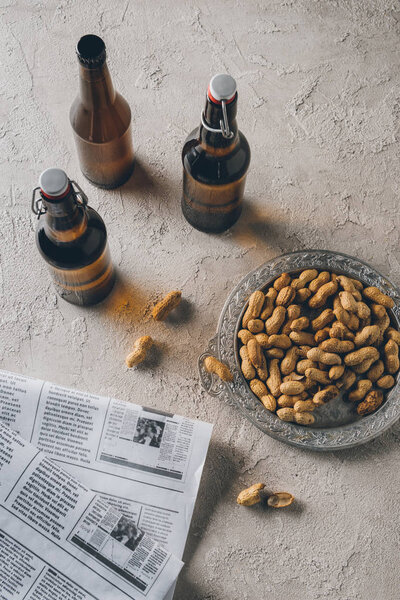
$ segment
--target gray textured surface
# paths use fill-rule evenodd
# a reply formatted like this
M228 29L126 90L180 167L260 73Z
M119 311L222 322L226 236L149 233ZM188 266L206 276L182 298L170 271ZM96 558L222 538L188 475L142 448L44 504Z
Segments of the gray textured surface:
M400 284L399 217L399 38L400 9L398 3L381 0L191 2L88 1L3 2L0 7L2 56L1 97L1 299L0 366L83 389L143 402L217 423L185 556L187 565L177 587L176 600L222 600L260 598L295 600L396 600L399 596L398 543L399 511L399 426L371 445L349 452L321 456L289 448L264 436L235 412L200 391L196 367L197 356L213 334L222 304L233 283L257 264L284 251L314 246L340 250L362 257ZM41 170L53 164L64 168L82 185L108 225L113 256L120 273L120 285L106 303L89 311L58 301L34 246L34 221L29 211L30 194ZM224 69L238 78L240 127L249 139L253 155L244 216L230 232L218 237L195 232L182 219L179 207L181 179L180 149L185 135L197 124L209 76ZM124 188L110 193L95 189L80 176L67 114L77 88L76 40L87 31L105 36L114 82L131 104L138 165L134 178ZM299 501L286 512L236 507L235 496L243 486L261 480L271 488L292 491ZM153 324L148 317L148 303L172 288L181 288L187 301L179 316L165 324ZM157 339L158 349L150 364L128 372L123 360L137 334L149 333Z

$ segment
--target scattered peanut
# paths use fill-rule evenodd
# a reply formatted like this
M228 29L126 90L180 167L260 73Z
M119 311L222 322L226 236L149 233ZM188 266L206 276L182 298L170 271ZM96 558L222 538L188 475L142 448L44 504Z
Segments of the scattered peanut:
M294 500L294 496L289 493L285 492L276 492L269 496L267 500L268 506L275 508L283 508L288 506L292 504Z
M229 382L233 381L233 376L228 366L223 363L214 357L212 356L207 356L204 361L204 367L209 373L213 373L217 375L222 381Z
M262 500L260 493L265 487L265 483L256 483L241 492L240 493L237 498L237 503L244 506L251 506L258 503Z
M154 306L152 313L153 318L157 321L162 321L166 319L169 313L179 305L181 301L182 293L181 291L171 291L159 302Z
M135 341L133 347L133 351L126 357L125 361L128 368L130 368L139 364L144 361L147 352L153 344L153 339L149 336L142 336Z

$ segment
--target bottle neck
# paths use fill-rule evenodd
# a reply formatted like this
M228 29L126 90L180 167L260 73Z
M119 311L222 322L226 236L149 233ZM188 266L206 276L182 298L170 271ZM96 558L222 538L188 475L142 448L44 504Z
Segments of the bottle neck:
M43 205L46 211L43 216L45 233L50 240L56 244L70 243L76 240L86 232L87 226L87 215L85 207L78 203L75 193L71 185L64 196L57 198L48 198L41 193Z
M103 64L95 68L89 68L81 64L79 66L79 80L80 96L82 104L87 108L93 110L98 110L114 104L116 94L113 86L112 81L106 62Z
M236 119L237 109L237 95L234 100L226 105L226 110L229 129L233 134L232 138L227 138L223 136L222 132L211 132L201 123L200 130L200 140L202 145L206 146L208 151L215 149L221 151L229 151L237 144L238 138L238 128ZM221 129L221 120L223 123L223 117L222 104L217 104L211 101L207 95L204 113L204 121L211 129Z

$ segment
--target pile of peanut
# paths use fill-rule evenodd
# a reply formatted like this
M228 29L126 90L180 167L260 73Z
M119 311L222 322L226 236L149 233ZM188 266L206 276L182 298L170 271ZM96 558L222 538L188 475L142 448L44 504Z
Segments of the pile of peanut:
M395 375L399 369L400 332L392 327L387 309L393 308L394 301L375 287L366 287L358 280L326 271L307 269L293 277L287 273L281 274L267 291L255 291L250 297L238 336L240 343L241 369L252 390L267 410L275 412L280 419L310 426L315 420L312 411L345 391L348 400L356 404L357 413L362 416L372 413L382 404L385 392L395 385Z

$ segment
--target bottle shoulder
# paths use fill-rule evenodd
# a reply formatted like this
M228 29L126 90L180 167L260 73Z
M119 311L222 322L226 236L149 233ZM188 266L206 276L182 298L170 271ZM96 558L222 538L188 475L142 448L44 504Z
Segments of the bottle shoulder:
M79 93L71 105L69 116L71 125L76 135L85 140L97 143L105 143L123 135L129 127L131 122L131 110L129 104L122 95L116 92L114 103L95 108L89 107L82 103Z
M103 252L107 243L107 234L105 225L103 220L97 212L90 207L87 207L87 226L84 234L72 242L66 243L56 243L49 239L45 232L44 221L47 215L43 215L39 220L36 232L36 240L38 248L40 252L47 262L61 269L70 269L83 267L94 262Z
M243 133L239 131L231 149L227 149L211 148L203 143L200 139L200 128L198 127L189 134L185 141L182 152L182 159L184 170L201 183L226 184L239 179L246 174L250 164L251 154L250 148L247 140Z

